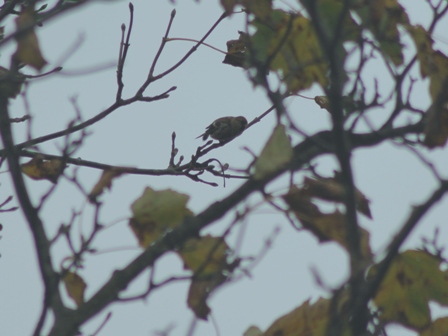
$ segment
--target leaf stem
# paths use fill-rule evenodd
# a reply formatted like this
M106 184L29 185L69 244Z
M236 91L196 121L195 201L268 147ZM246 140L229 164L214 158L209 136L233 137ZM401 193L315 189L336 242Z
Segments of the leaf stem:
M166 42L175 41L187 41L192 42L199 43L201 42L199 41L194 39L186 38L168 38L167 37ZM204 42L200 43L202 44L212 49L224 54L228 54L228 53L217 48Z

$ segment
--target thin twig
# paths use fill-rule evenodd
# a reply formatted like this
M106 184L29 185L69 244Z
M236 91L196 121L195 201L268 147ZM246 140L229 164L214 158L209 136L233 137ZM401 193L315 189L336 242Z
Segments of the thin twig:
M173 21L176 14L176 10L174 8L171 13L169 22L164 36L154 59L152 63L146 80L139 90L138 89L137 95L141 96L146 89L152 81L156 81L155 80L153 76L155 69L155 67L162 52L167 42L167 40Z
M111 317L112 316L112 312L109 312L106 316L102 323L100 325L90 336L97 336L99 333L103 328Z
M133 4L129 3L130 18L129 27L126 38L126 42L124 42L125 26L123 23L121 27L122 34L120 46L119 57L117 68L117 81L118 87L116 97L116 101L120 101L122 97L122 94L124 86L123 79L122 81L123 75L123 70L126 59L127 53L130 46L130 38L132 30L134 9Z
M191 42L200 43L200 41L194 39L186 38L168 38L167 37L166 42L177 41L187 41ZM204 42L201 43L201 44L210 48L223 54L225 54L227 55L228 53L213 46Z

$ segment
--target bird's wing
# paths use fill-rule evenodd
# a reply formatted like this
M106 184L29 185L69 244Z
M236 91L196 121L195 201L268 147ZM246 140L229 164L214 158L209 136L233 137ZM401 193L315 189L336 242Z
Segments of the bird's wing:
M216 129L223 129L229 127L229 123L227 122L227 118L220 118L216 120L208 127L212 128L212 127Z

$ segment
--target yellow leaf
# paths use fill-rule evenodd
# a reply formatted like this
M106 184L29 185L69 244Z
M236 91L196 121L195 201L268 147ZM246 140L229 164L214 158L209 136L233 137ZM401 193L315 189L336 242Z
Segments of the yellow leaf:
M278 125L273 132L255 163L255 170L254 179L261 179L274 172L289 163L293 155L293 150L291 146L289 137L285 134L285 127L282 125Z
M211 292L227 280L228 275L240 264L238 259L231 263L227 262L228 253L230 249L223 239L224 238L208 236L188 240L177 252L181 257L184 262L184 267L193 271L194 275L190 288L187 301L189 306L195 313L197 317L206 320L210 310L206 301Z
M122 173L121 169L117 168L110 168L112 169L108 169L104 170L99 180L92 189L88 196L90 200L94 200L100 195L103 193L104 189L110 189L112 185L112 180L117 177L121 175Z
M435 301L444 306L448 306L448 271L440 271L441 260L434 256L424 251L412 250L408 250L396 256L381 284L374 299L375 304L382 312L380 316L381 321L386 323L391 322L399 323L409 328L420 331L426 329L429 325L431 321L430 310L428 305L429 301ZM369 275L372 276L377 272L375 266Z
M46 179L52 182L52 183L56 183L59 176L63 171L65 167L61 160L58 159L44 160L41 155L37 155L27 163L21 165L22 172L29 177L35 180L39 180Z
M280 335L289 336L324 336L326 335L328 320L330 313L330 304L331 300L321 298L313 304L309 304L309 300L294 310L278 319L261 335L264 336L276 336ZM343 294L338 305L338 309L340 312L347 301L347 295ZM346 336L350 335L349 328L345 325L340 336ZM341 321L344 324L345 319Z
M84 293L85 289L87 286L82 278L77 274L72 272L69 272L64 276L63 281L64 283L68 294L75 302L78 307L83 303L84 303Z
M156 191L147 187L140 198L135 201L131 207L133 216L128 223L136 236L141 247L145 248L163 235L166 231L175 227L182 223L185 216L189 216L193 214L186 206L190 196L184 194L178 193L170 189L160 191Z
M421 333L420 332L420 336L433 336L448 335L448 317L444 317L438 319L434 321Z
M20 62L31 66L40 71L44 65L47 64L41 53L38 40L33 28L27 28L35 23L35 14L34 9L30 6L24 8L17 18L16 23L17 31L22 31L17 36L17 49L13 57Z
M202 274L214 273L223 269L226 265L227 253L229 252L229 248L223 239L218 237L213 237L208 235L199 239L190 239L180 248L178 252L183 260L186 268L191 270L195 273L199 271Z

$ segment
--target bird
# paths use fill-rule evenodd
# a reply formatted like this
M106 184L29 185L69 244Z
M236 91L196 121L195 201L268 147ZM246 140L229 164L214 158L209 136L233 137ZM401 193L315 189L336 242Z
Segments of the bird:
M209 136L214 139L220 141L220 143L224 143L229 141L242 134L248 124L246 118L242 116L234 117L229 116L225 117L219 118L212 123L206 127L206 131L202 134L197 137L198 138L202 137L202 140L207 140Z

